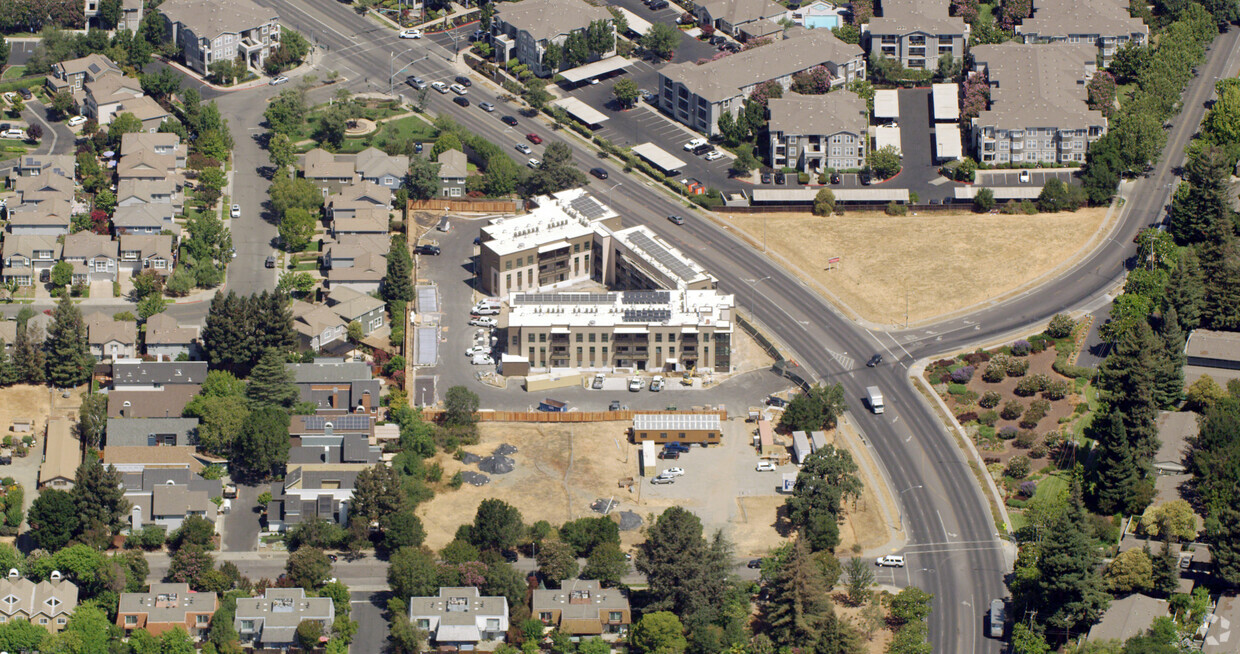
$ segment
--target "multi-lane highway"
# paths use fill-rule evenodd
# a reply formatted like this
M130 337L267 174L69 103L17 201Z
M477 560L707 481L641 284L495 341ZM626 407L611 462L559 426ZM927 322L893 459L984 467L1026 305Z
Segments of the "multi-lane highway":
M430 93L429 111L450 115L470 130L500 145L522 163L512 148L530 131L562 140L572 145L576 162L584 169L602 165L611 175L596 194L622 211L625 225L646 224L706 266L741 305L794 352L799 362L821 380L844 384L850 408L883 463L899 499L909 539L906 552L911 582L936 595L930 637L936 652L999 652L1002 644L983 636L985 609L991 599L1006 595L1002 577L1010 568L985 499L962 452L908 380L908 367L917 359L974 344L1010 337L1062 311L1100 306L1122 278L1135 230L1159 219L1184 148L1200 120L1215 79L1234 70L1237 31L1221 35L1186 94L1184 111L1172 120L1165 157L1148 177L1137 181L1129 191L1120 226L1097 252L1036 289L963 317L921 328L887 333L860 327L763 254L697 213L680 228L664 220L669 213L686 213L683 204L643 178L627 175L611 160L600 160L594 152L568 134L553 133L543 121L521 117L518 127L509 128L497 119L517 108L500 100L501 90L482 82L469 89L474 106L459 109L448 96ZM327 47L316 67L349 76L352 90L387 90L389 69L409 66L403 74L445 80L465 71L445 49L429 40L406 41L335 1L258 0L278 10L282 22ZM233 93L220 100L238 142L238 196L246 212L263 201L263 184L255 181L246 164L265 165L255 152L262 106L255 98L273 93L274 89ZM242 268L230 274L230 285L253 288L273 283L257 266L275 231L270 223L256 218L233 228ZM860 399L867 385L881 386L889 408L881 417L867 413ZM840 366L839 360L862 361L874 352L886 352L888 363L875 369ZM494 102L499 109L491 115L476 108L480 101Z

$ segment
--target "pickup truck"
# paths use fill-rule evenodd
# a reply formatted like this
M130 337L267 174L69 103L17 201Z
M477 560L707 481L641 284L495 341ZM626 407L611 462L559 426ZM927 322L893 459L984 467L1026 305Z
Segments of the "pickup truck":
M634 377L629 380L628 387L629 391L635 392L641 391L644 385L643 380L639 377Z
M652 380L650 384L650 391L654 392L658 392L664 389L665 382L663 376L656 375Z
M602 390L604 383L604 379L605 379L603 374L596 374L592 382L591 388L595 390Z

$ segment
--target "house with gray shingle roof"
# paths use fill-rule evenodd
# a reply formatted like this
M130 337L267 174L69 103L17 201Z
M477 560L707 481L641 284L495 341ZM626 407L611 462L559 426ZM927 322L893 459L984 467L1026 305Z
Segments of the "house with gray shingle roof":
M73 155L28 154L17 158L13 163L11 177L21 177L38 175L46 171L50 171L69 179L75 179L76 160Z
M1143 45L1148 41L1149 29L1142 19L1130 15L1127 3L1122 4L1116 0L1033 0L1032 5L1032 16L1024 19L1015 29L1015 34L1026 43L1092 43L1096 45L1104 67L1108 66L1120 48L1129 43Z
M441 197L463 197L466 193L466 184L468 172L466 155L461 150L450 149L442 152L438 156Z
M456 647L460 649L472 649L480 642L489 641L504 642L509 625L509 614L506 597L483 597L475 587L440 587L438 597L409 597L409 620L427 635L430 641L439 647Z
M695 16L700 24L709 25L729 35L738 36L742 28L761 21L772 23L785 15L787 11L784 7L769 0L702 0L689 4L690 10Z
M173 41L181 49L186 65L201 75L209 75L210 64L220 61L231 61L241 58L251 69L262 70L266 58L280 46L280 25L277 11L264 7L250 0L168 0L158 7Z
M114 117L124 112L122 106L125 102L145 96L138 79L113 75L100 78L85 85L84 114L89 118L93 118L101 125L109 125Z
M333 218L330 223L331 233L334 238L339 238L343 236L359 235L374 236L389 240L390 226L390 212L387 208L374 207L354 210L351 217L341 217Z
M112 75L124 75L119 66L108 57L100 54L91 54L84 57L54 64L50 75L47 79L47 86L50 92L54 94L60 91L67 91L77 96L80 101L86 83L93 82L105 76Z
M202 384L208 372L208 364L204 361L182 362L147 362L136 360L114 362L112 372L112 390L121 390L158 391L167 386L189 384Z
M137 339L137 324L131 320L122 321L114 320L112 316L104 313L96 312L86 317L84 321L88 331L88 343L92 354L101 361L131 358L136 355Z
M386 211L391 207L392 197L392 190L385 186L381 186L370 182L364 181L345 186L338 192L328 197L326 202L328 215L331 220L354 217L359 210L379 208Z
M353 183L356 178L355 164L353 156L331 153L319 148L314 148L300 156L299 166L302 171L303 177L311 181L326 194L338 193L340 189Z
M157 465L145 466L139 470L130 470L134 466L117 467L122 473L122 482L124 489L124 498L130 502L130 529L137 530L152 524L163 526L169 533L179 528L188 516L198 516L214 523L218 516L218 508L211 500L215 497L222 497L222 483L220 479L210 480L204 479L187 465L176 466Z
M362 180L388 187L394 191L400 188L408 174L409 166L409 157L404 155L390 155L374 147L370 147L357 154L354 158L356 171Z
M73 283L87 283L95 281L116 281L118 244L108 236L86 232L79 232L66 236L61 258L73 265Z
M16 179L13 188L17 195L17 204L38 204L45 201L60 200L73 201L75 186L73 179L64 177L49 171L45 171L40 174L28 177L20 177Z
M76 585L64 577L60 571L53 571L48 579L37 583L25 578L15 569L11 569L0 582L0 615L5 623L18 619L24 619L54 634L60 632L65 626L78 604L78 589Z
M234 623L234 627L242 642L257 648L274 649L286 649L294 645L297 628L302 621L312 621L320 623L325 634L329 631L335 619L334 601L328 597L307 597L304 588L267 588L261 597L237 599Z
M881 56L896 60L906 68L935 71L940 56L950 55L957 61L963 60L971 28L962 18L949 15L950 0L883 0L880 4L881 14L872 18L862 28L862 43L868 43L868 53L874 57Z
M331 310L343 319L345 323L358 322L361 326L364 335L368 335L377 330L382 328L384 324L385 304L382 300L348 287L341 287L332 291L327 298L327 303Z
M867 148L869 119L866 101L851 91L839 90L828 94L806 96L791 94L768 100L771 166L776 169L791 167L809 173L826 169L864 168Z
M123 156L143 151L148 151L163 155L173 155L175 159L175 167L185 167L187 155L187 145L181 143L179 135L172 133L159 133L137 132L122 135L120 152Z
M120 266L135 276L146 270L151 270L162 276L171 275L174 266L173 251L173 236L160 234L123 234L119 239Z
M146 204L163 204L170 205L175 213L180 213L184 205L183 194L179 192L178 182L170 177L160 180L139 180L129 179L119 180L117 193L118 207Z
M172 204L131 204L117 207L112 220L114 228L119 235L136 234L157 235L166 230L179 233L180 229L175 222Z
M63 246L58 241L57 236L34 234L12 234L3 240L3 278L5 283L14 282L21 286L29 286L36 282L45 271L49 271L60 259Z
M153 447L164 446L191 446L196 444L198 426L199 422L197 418L160 418L116 418L108 420L105 442L106 446L136 447L145 446Z
M542 62L548 45L554 43L562 46L570 34L584 31L593 21L605 21L614 33L614 20L611 14L603 8L594 6L582 0L524 0L518 3L504 3L497 5L491 28L492 40L496 53L496 61L502 63L514 58L527 65L533 73L541 77L548 76L556 72ZM602 59L615 53L614 45L611 51L600 54Z
M352 266L345 268L334 267L328 270L325 285L330 292L342 287L349 287L366 294L378 291L385 276L387 267L386 256L373 252L367 252L357 257L353 262Z
M165 360L173 360L182 354L192 358L199 354L198 335L198 328L181 326L177 320L166 313L159 313L147 319L145 333L145 353L149 356L155 356Z
M599 581L575 579L564 581L559 589L535 589L532 600L532 617L573 637L608 635L613 638L626 633L632 620L629 599L617 588L601 588Z
M11 234L67 235L72 219L72 202L67 199L56 199L33 204L28 204L8 209L8 229Z

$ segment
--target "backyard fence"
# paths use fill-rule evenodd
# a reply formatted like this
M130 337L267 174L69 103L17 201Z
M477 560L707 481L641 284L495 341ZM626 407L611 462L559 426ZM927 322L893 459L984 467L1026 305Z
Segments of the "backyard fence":
M576 411L558 412L530 411L480 411L476 415L479 422L514 422L561 423L616 421L631 421L636 414L649 415L653 414L666 415L676 414L691 415L717 415L722 420L727 420L727 409L705 409L703 410L630 410L583 412ZM429 409L423 408L422 413L424 418L436 422L445 411L438 409Z

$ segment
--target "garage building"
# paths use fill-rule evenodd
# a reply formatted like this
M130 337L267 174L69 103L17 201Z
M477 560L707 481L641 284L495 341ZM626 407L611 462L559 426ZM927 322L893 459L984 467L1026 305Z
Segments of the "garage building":
M661 444L675 442L686 443L719 444L721 440L721 420L719 414L638 414L633 417L633 442L642 443L649 441Z

